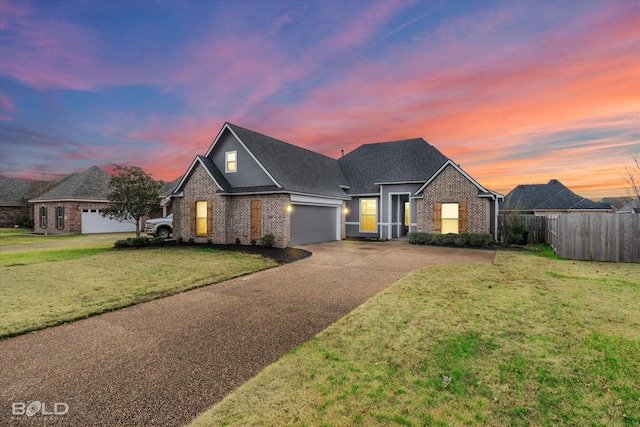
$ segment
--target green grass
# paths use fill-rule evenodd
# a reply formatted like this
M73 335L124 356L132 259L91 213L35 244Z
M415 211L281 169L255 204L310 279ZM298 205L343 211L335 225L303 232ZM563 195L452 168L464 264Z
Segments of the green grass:
M638 426L640 419L640 268L637 264L598 263L560 260L519 252L499 251L493 265L452 265L427 268L411 273L269 367L193 423L197 426L239 425L522 426Z
M0 267L6 267L27 265L50 262L54 262L81 258L107 252L112 248L96 246L96 247L69 249L54 249L24 252L10 253L3 253L0 259Z
M0 338L11 336L55 325L157 298L275 266L275 262L259 256L222 251L210 251L194 248L170 248L139 250L113 250L99 247L69 248L2 253L0 272L2 279L0 290Z
M48 235L46 236L29 234L31 230L18 228L14 229L0 228L0 246L8 246L12 245L33 243L40 242L44 240L52 241L55 240L65 240L82 238L88 236L85 234L55 235Z

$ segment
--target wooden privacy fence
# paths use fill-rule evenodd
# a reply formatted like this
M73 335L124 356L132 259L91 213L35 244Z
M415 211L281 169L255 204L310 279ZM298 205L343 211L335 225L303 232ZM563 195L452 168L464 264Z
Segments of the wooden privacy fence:
M512 225L519 223L523 224L524 229L527 234L526 239L526 243L537 244L547 244L547 216L539 216L528 214L524 214L520 215L511 213L500 213L499 223L501 228L504 223ZM505 216L512 216L509 220Z
M528 233L527 238L527 243L538 244L547 244L547 216L521 215L521 220L524 226L524 230Z
M621 262L640 262L640 214L577 214L571 213L547 217L547 242L553 249L557 256L570 259L591 260Z

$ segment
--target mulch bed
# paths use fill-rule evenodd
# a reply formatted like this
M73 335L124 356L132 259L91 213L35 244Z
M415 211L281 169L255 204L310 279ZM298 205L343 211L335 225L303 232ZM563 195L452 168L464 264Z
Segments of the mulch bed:
M233 245L209 244L211 245L197 245L215 249L241 252L245 253L258 254L271 259L281 265L291 263L306 258L312 255L312 252L297 248L266 248L259 246Z
M279 248L243 245L223 244L204 244L181 242L172 239L170 240L165 240L162 245L148 245L140 247L114 247L114 250L129 250L150 249L164 247L181 247L210 248L216 250L231 251L254 254L258 254L271 259L280 265L294 262L311 256L312 252L297 248Z

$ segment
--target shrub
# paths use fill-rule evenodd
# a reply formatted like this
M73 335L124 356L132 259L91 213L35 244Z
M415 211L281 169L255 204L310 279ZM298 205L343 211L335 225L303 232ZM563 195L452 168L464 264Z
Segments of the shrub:
M491 235L487 233L473 233L451 234L438 234L418 232L412 232L408 234L409 243L421 245L448 246L486 248L491 246L493 242Z
M510 244L520 244L524 238L525 226L521 215L516 211L510 212L500 213L499 218L499 235L502 245L506 246Z
M275 242L275 238L273 234L267 234L260 239L259 244L261 246L265 248L271 248L274 246Z
M155 245L158 246L163 245L165 244L165 240L163 237L157 236L153 238L149 241L150 246L151 245Z
M119 248L132 247L131 238L124 240L119 240L115 242L114 246L117 248Z
M15 225L16 225L21 228L25 228L32 229L34 226L34 221L27 215L22 215L16 220Z
M149 245L149 239L145 237L139 237L135 238L128 238L125 240L120 240L116 241L114 245L116 248L137 247L143 247Z
M135 238L131 238L131 242L133 247L141 247L148 246L149 244L149 239L145 237L137 237Z

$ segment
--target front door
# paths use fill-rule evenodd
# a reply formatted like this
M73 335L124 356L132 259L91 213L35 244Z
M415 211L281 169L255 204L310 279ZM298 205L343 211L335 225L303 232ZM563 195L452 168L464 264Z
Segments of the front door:
M251 200L251 239L258 239L262 237L262 205L260 200Z

